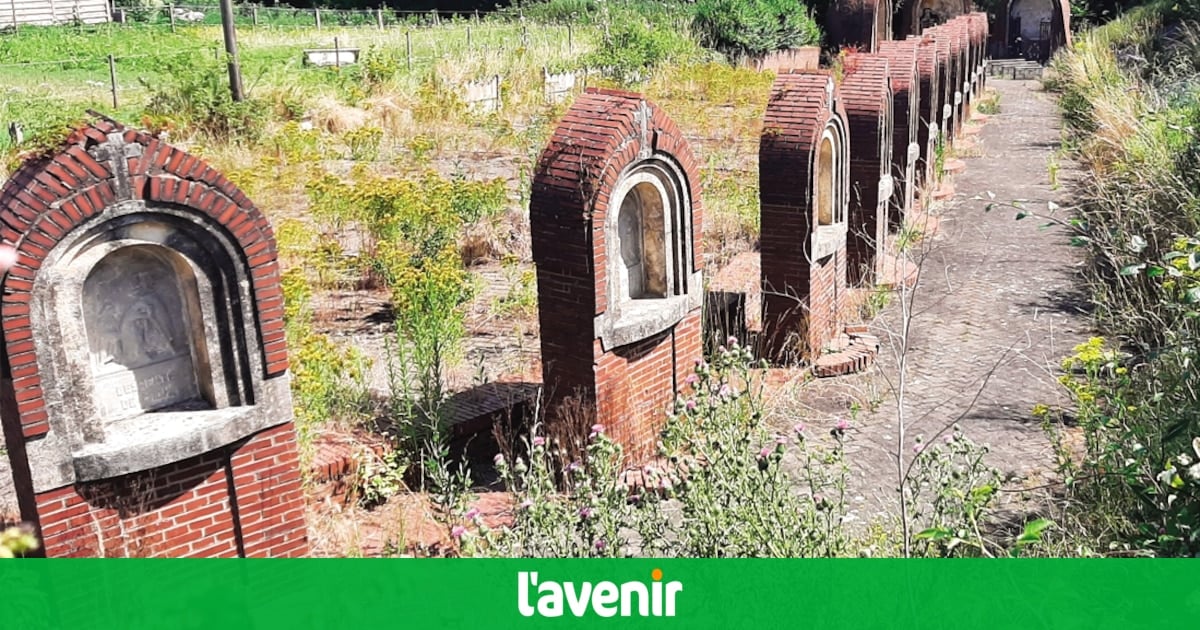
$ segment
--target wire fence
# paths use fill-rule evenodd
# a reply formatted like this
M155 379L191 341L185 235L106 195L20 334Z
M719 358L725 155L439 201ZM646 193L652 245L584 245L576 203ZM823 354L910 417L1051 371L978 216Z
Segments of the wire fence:
M472 59L492 52L505 53L537 47L569 59L580 50L573 25L540 25L533 29L519 22L442 19L439 27L413 27L401 22L385 22L383 29L376 25L341 25L320 31L308 26L281 41L267 31L257 38L252 32L241 32L240 56L251 77L258 71L285 69L303 73L317 66L348 66L362 61L362 53L373 47L387 50L401 72L426 72L443 59ZM115 108L139 101L150 92L145 84L154 80L170 60L193 59L202 54L220 62L226 55L219 31L213 31L211 42L180 48L175 46L151 53L128 53L114 45L111 52L60 58L0 63L0 74L10 79L0 89L0 115L19 103L81 101L110 104ZM126 27L114 25L80 26L86 34L91 29L118 29ZM3 56L4 42L0 40L0 60ZM62 86L71 86L67 94L62 93ZM196 25L176 25L180 30Z

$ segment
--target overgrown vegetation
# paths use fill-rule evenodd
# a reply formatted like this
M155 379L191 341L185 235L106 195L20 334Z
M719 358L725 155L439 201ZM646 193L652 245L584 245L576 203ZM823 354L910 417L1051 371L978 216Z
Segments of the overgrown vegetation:
M708 362L700 362L688 380L693 392L677 400L663 436L658 463L630 472L623 470L620 447L608 438L602 424L583 429L586 455L559 468L552 455L564 446L535 427L522 452L497 455L496 464L507 487L512 490L515 508L512 525L490 528L482 522L479 510L464 503L452 530L463 554L529 557L831 557L880 553L870 541L850 535L846 488L850 468L845 447L850 438L851 422L840 420L825 437L801 423L785 433L773 433L764 426L763 372L750 351L731 338ZM978 528L997 488L996 473L982 464L981 450L956 430L928 446L920 442L904 490L918 508L912 515L918 555L991 555L1002 547L984 540ZM1045 524L1036 523L1022 545L1036 543Z
M807 6L799 0L698 0L695 10L695 25L701 42L734 58L758 57L776 50L820 44L820 32Z
M1194 21L1200 14L1185 5L1144 6L1080 38L1074 50L1055 59L1050 86L1060 92L1062 112L1068 128L1066 142L1086 172L1074 186L1077 198L1076 217L1056 220L1073 230L1075 242L1089 252L1085 275L1103 337L1090 340L1064 361L1062 382L1074 402L1071 410L1036 409L1057 439L1060 470L1066 483L1072 545L1087 551L1128 555L1192 556L1200 551L1200 441L1200 383L1193 368L1200 335L1200 239L1200 81L1200 29ZM1057 420L1069 420L1077 429L1061 428Z

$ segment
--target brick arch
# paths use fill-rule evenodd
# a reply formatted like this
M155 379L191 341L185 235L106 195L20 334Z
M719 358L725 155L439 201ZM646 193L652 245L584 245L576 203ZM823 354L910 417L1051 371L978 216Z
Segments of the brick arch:
M17 250L17 262L3 277L2 318L5 367L12 379L24 437L33 438L49 431L29 314L31 294L41 266L58 244L77 228L98 221L106 209L125 201L143 201L183 208L202 221L222 229L241 250L249 277L260 334L262 363L266 378L279 375L288 369L276 243L272 227L256 206L227 178L200 159L146 133L130 129L96 114L94 120L75 130L55 152L26 162L0 190L0 236Z
M916 45L918 92L918 128L917 141L920 153L917 162L917 179L923 185L931 181L933 175L934 155L934 146L940 129L941 113L941 60L937 43L930 37L913 37L906 40Z
M916 186L923 183L917 164L920 157L920 77L918 65L918 43L913 41L887 41L880 46L880 53L888 58L891 90L893 97L893 126L891 174L895 185L892 200L888 210L888 222L890 230L898 229L907 213L912 209Z
M951 44L951 52L955 60L953 113L952 111L951 141L958 135L962 128L964 116L968 106L969 95L970 59L970 41L969 30L965 21L953 20L944 24L939 33L948 38Z
M844 76L840 89L843 96L850 142L849 180L850 190L848 214L847 267L849 285L873 284L879 270L877 252L885 239L887 222L886 208L893 189L891 174L894 129L892 93L888 58L882 54L848 54L844 60Z
M865 52L876 52L880 43L890 38L892 29L892 2L888 0L834 0L827 12L825 22L828 44L836 48L853 48Z
M702 202L697 161L681 131L665 112L636 93L591 88L578 97L556 128L535 169L530 200L530 230L537 274L543 375L548 423L567 419L565 409L580 402L635 459L649 456L666 417L665 412L701 354L700 313L702 254ZM654 159L676 170L687 198L690 235L682 235L691 247L685 300L672 303L683 310L658 325L633 334L639 338L631 343L606 328L619 313L610 303L609 250L609 208L629 170Z
M948 146L952 141L952 134L951 119L948 115L953 107L958 59L954 53L951 39L941 26L933 29L927 29L922 36L930 38L935 44L937 48L938 83L939 88L938 109L937 115L940 132L939 137L944 139Z
M840 139L840 173L835 173L835 185L842 189L834 199L844 212L848 187L849 140L846 126L847 114L831 75L826 70L777 75L768 104L759 148L759 173L762 234L760 238L762 299L765 352L777 362L787 362L799 357L811 357L836 335L846 290L846 259L844 239L832 254L814 256L812 236L819 222L814 202L819 144L825 130L833 127Z

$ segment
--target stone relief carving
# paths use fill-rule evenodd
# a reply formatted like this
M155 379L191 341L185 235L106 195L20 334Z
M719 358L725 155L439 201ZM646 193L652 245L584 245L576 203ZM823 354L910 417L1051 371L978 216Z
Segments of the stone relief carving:
M114 252L96 264L84 284L83 311L91 355L92 374L95 378L98 407L106 418L123 417L196 398L198 393L188 333L188 325L177 274L168 263L145 251L130 247Z

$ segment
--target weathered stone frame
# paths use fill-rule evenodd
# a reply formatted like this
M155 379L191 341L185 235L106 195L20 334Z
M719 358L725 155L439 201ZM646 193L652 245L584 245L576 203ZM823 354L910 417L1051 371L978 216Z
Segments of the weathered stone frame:
M818 169L822 141L833 140L837 153L830 197L845 213L849 183L848 171L849 153L846 113L839 93L829 72L818 71L777 75L767 107L760 146L761 252L761 272L764 354L779 364L812 357L838 333L846 292L845 232L831 225L822 230L817 203L820 175Z
M921 87L917 53L919 44L913 40L883 42L879 53L888 57L893 109L892 163L891 168L894 190L887 212L888 230L898 231L915 204L915 188L924 183L920 160L922 154L920 98Z
M529 202L533 257L537 270L544 397L548 423L579 421L578 411L607 426L610 434L633 459L649 458L676 392L680 390L702 352L700 313L703 295L701 242L702 210L696 161L682 133L665 113L636 93L591 88L577 98L560 123L538 161ZM677 207L662 230L671 272L664 297L632 300L622 298L619 271L619 215L622 201L633 185L650 183Z
M849 177L850 193L848 216L847 265L849 286L872 286L882 270L879 251L884 245L887 232L887 207L893 193L893 178L891 174L894 129L892 93L888 57L876 54L850 54L843 59L844 76L841 88L847 117L850 145Z

